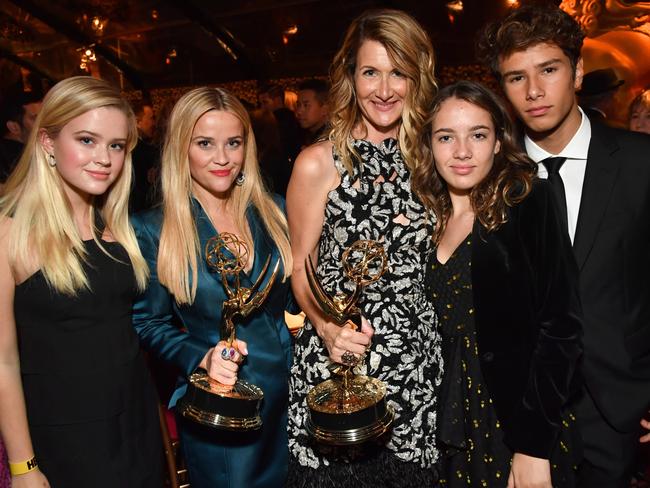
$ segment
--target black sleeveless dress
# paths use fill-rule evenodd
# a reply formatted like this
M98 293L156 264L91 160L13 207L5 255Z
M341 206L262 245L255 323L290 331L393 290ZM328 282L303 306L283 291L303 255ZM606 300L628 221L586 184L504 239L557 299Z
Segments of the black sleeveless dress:
M504 436L486 384L482 374L474 318L474 300L472 287L471 264L471 233L454 251L446 263L441 264L434 252L427 276L428 287L438 314L441 327L445 373L440 394L437 440L441 450L439 467L441 485L452 488L506 488L513 452L504 444ZM553 486L557 488L570 488L574 486L576 464L574 448L579 443L575 416L565 411L559 440L550 460Z
M89 262L84 267L91 288L72 296L63 295L51 289L40 270L16 287L14 302L24 392L31 435L37 460L53 488L160 488L163 484L162 452L155 391L142 357L131 319L132 302L136 292L134 276L127 253L119 243L103 242L105 249L122 262L107 256L93 240L85 242Z

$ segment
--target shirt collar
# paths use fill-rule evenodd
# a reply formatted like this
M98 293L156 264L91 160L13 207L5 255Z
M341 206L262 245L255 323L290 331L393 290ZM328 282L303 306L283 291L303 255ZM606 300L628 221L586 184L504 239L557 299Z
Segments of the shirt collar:
M568 159L581 160L587 160L589 145L591 137L591 125L589 120L580 107L578 107L581 114L581 123L577 131L569 142L559 154L552 154L543 149L538 145L526 134L524 138L525 148L530 158L535 162L539 162L546 158L555 156L564 157Z

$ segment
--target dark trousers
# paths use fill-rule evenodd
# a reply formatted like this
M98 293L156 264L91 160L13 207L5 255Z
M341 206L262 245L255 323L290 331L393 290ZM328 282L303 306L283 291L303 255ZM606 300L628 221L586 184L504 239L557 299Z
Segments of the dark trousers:
M610 425L601 414L587 390L577 407L577 414L583 441L583 451L584 457L578 472L578 487L583 488L629 488L639 442L639 429L629 432L619 432Z

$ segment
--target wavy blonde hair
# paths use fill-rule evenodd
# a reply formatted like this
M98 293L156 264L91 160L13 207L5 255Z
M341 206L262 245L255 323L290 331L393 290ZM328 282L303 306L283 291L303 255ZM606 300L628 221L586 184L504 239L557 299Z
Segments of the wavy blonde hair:
M56 139L64 126L77 117L91 110L108 107L117 109L126 116L128 128L124 166L117 178L105 194L93 198L89 215L94 240L106 255L111 255L101 244L101 230L95 227L96 217L100 216L114 237L126 250L134 269L134 274L139 288L144 290L148 276L147 265L140 252L135 235L128 218L128 200L131 187L132 162L131 152L137 141L137 130L134 113L128 103L113 86L106 81L84 76L67 78L56 84L47 94L18 164L6 183L0 202L0 216L12 218L9 246L9 258L12 264L26 267L36 259L48 284L59 292L71 295L89 286L83 266L87 259L87 254L73 217L73 213L58 171L48 165L48 154L39 139L44 131L51 139Z
M399 144L407 165L412 172L424 159L417 141L426 119L428 108L437 89L434 73L435 63L433 50L429 37L417 21L403 11L387 9L368 10L352 22L347 31L342 45L333 60L330 70L331 85L330 100L332 110L330 138L345 167L352 173L353 160L360 161L351 139L352 130L362 125L362 116L356 97L354 78L358 50L365 40L377 41L383 45L394 67L408 79L408 90L404 105L398 136Z
M248 113L236 97L224 89L203 87L192 90L179 99L171 112L162 155L161 177L163 200L163 219L157 263L158 280L173 294L178 304L192 304L196 295L197 280L192 278L197 276L197 260L202 253L192 208L192 181L189 162L189 151L193 130L200 117L212 110L229 112L240 120L244 129L245 153L242 169L245 173L245 180L241 186L234 185L229 196L232 203L236 226L244 233L245 240L252 246L253 241L246 218L246 212L250 204L255 208L280 253L284 269L284 279L291 275L292 260L289 242L287 221L281 209L265 190L259 168L256 145Z

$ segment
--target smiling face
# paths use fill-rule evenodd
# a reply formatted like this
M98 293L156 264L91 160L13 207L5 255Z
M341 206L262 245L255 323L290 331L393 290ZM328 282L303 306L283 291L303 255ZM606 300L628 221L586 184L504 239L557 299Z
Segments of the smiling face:
M354 82L357 101L363 117L363 121L368 133L367 138L373 142L378 142L388 137L396 137L404 108L404 101L408 91L408 79L396 69L391 61L385 48L381 43L371 40L365 40L361 45L357 53L354 77Z
M503 57L499 61L499 70L502 77L502 84L504 91L519 117L526 126L527 133L534 141L550 137L554 138L561 149L569 142L580 126L581 118L578 108L575 92L582 84L583 62L579 60L574 73L570 60L556 44L541 43Z
M55 170L59 173L68 197L72 200L78 199L87 200L92 196L101 195L106 192L122 171L126 154L126 147L128 132L128 119L124 112L114 107L101 107L87 112L74 118L63 127L56 137L51 137L43 130L40 138L45 151L56 160Z
M466 195L488 175L493 165L494 157L500 150L500 143L497 139L492 118L486 110L459 98L450 98L442 102L432 121L432 149L436 170L447 185L450 194Z
M201 116L195 125L192 135L188 154L190 170L195 192L206 193L220 199L227 199L237 177L242 169L245 154L244 141L244 130L242 122L234 114L221 110L210 110Z

